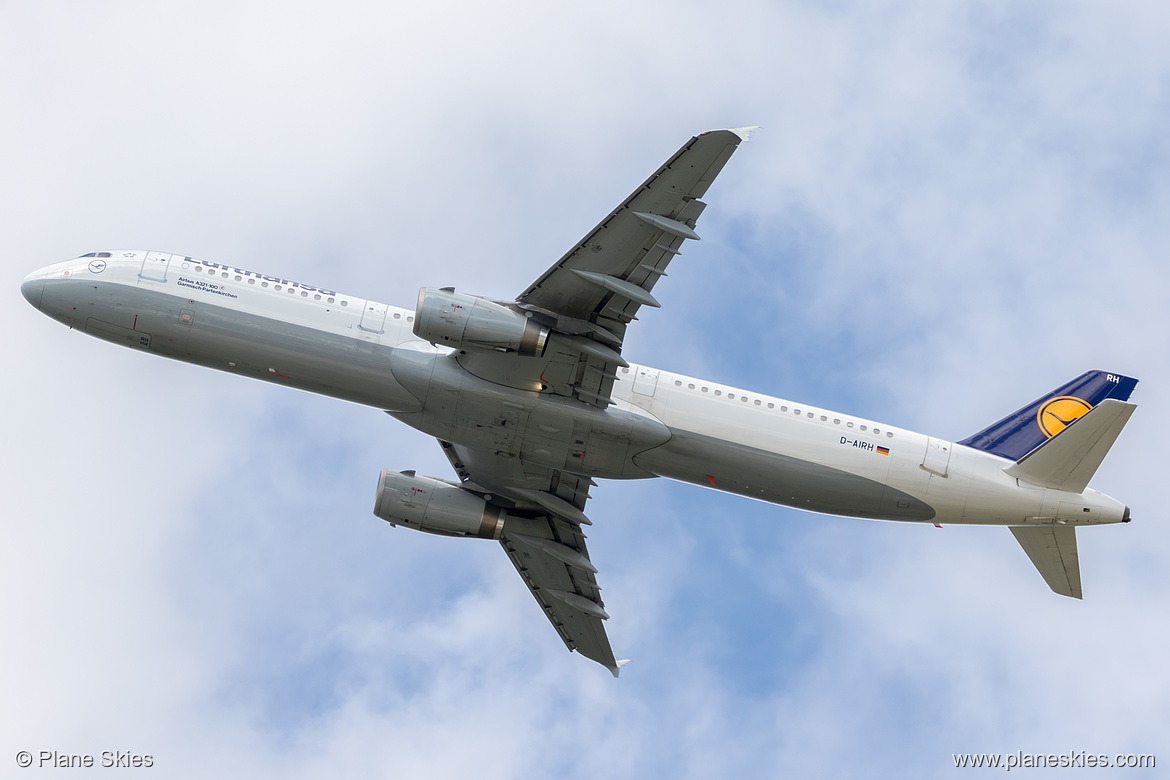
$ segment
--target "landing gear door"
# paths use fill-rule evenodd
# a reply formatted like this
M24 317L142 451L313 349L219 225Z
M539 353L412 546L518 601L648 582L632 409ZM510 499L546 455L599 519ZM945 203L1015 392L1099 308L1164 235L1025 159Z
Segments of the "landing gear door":
M140 280L146 280L158 282L166 282L169 263L173 255L157 252L148 252L144 260L139 276Z
M942 477L947 477L952 444L950 442L929 437L923 462L920 468Z

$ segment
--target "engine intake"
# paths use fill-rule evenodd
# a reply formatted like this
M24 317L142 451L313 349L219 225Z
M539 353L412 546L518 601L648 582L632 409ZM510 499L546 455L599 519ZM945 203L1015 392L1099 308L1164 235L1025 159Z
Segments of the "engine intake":
M542 354L548 337L548 330L516 311L484 299L447 289L421 288L419 295L413 332L419 337L435 344L461 349L477 349L519 353L524 356L538 356Z
M491 505L487 501L454 485L429 477L417 475L412 471L401 472L382 470L378 484L374 514L394 525L401 525L425 532L449 536L472 536L499 540L507 515L506 511Z

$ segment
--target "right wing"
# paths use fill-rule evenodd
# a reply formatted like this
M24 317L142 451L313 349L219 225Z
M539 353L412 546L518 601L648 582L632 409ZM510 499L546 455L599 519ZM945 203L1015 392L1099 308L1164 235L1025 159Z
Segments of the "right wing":
M583 512L592 480L559 470L524 463L520 460L439 441L465 489L485 495L509 511L500 542L522 579L568 648L607 667L616 677L624 661L616 661L602 621L607 619L596 578L597 569L590 560L581 524L591 524Z

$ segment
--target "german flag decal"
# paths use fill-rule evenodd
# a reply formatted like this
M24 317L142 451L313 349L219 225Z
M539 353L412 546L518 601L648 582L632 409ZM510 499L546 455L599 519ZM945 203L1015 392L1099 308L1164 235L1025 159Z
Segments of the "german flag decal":
M877 446L876 451L879 454L888 456L890 451L887 447Z

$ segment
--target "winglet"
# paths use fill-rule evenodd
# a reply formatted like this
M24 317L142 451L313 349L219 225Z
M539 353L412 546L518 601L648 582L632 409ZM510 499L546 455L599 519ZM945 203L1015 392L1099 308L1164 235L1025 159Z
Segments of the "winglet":
M760 126L749 126L751 127L732 128L728 130L740 137L743 142L749 142L751 133L756 130L760 129Z
M622 667L630 662L628 658L624 660L617 660L614 666L607 666L615 678L619 678L620 674L621 667Z

